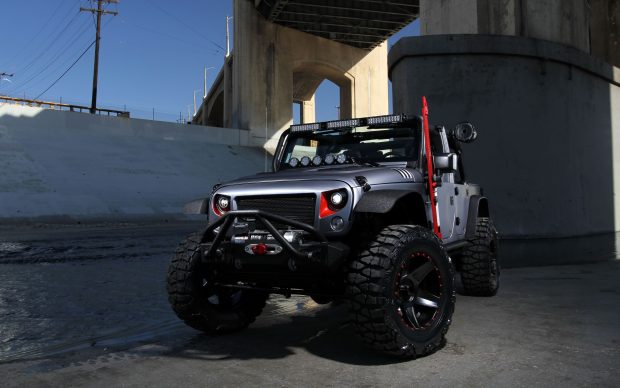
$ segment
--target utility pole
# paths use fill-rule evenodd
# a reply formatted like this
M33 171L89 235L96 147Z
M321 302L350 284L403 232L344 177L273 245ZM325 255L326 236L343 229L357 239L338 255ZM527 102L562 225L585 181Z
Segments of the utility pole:
M96 30L94 69L93 80L92 99L90 111L91 115L96 113L97 97L98 71L99 54L101 31L101 17L105 14L116 16L119 12L103 10L103 3L110 4L117 4L119 0L97 0L97 9L80 7L80 12L90 12L97 15Z
M230 54L230 40L229 25L229 21L233 19L233 17L226 16L226 47L227 49L226 54L226 58L228 58Z

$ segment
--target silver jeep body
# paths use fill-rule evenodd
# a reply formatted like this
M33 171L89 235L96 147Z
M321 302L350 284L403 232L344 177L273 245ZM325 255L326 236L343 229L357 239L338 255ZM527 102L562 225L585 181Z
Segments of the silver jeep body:
M304 290L309 293L325 287L326 282L336 285L350 254L357 251L367 237L365 231L375 223L392 224L417 224L432 229L432 211L429 198L427 173L422 162L426 158L422 141L415 145L413 161L403 160L393 161L389 158L378 163L362 163L352 157L345 162L291 167L290 156L285 156L285 151L296 135L295 128L307 133L306 127L291 128L283 134L274 157L274 171L242 178L216 185L210 197L194 205L197 211L208 214L210 222L203 245L203 259L206 265L216 269L221 274L223 283L240 284L246 281L269 289L282 288ZM458 256L459 250L474 233L477 217L489 216L488 204L479 186L466 181L462 167L460 148L455 139L441 126L433 128L432 140L435 157L437 166L447 160L451 163L459 158L459 163L434 171L438 185L436 189L437 209L443 244L453 257ZM385 124L387 128L406 128L421 132L421 118L398 116L398 122ZM346 202L342 208L325 210L326 194L336 191L342 194ZM226 212L221 211L218 205L220 198L225 198ZM350 123L345 121L342 128L351 128Z

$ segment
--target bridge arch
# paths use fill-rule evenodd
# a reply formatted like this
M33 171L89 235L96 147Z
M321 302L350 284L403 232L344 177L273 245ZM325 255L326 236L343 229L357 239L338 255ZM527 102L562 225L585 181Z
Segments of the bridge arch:
M302 122L313 122L315 117L316 97L316 91L324 80L329 80L338 86L340 94L340 118L351 118L354 111L354 103L353 94L355 79L347 70L326 62L305 60L300 60L293 63L292 71L293 75L293 101L302 104Z

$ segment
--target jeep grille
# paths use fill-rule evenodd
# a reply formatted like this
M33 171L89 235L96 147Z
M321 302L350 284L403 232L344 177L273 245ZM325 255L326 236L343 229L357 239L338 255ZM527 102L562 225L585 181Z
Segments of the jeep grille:
M316 196L312 194L305 194L303 195L271 196L248 196L236 198L237 208L240 210L260 210L278 215L314 226ZM274 224L278 229L282 226L278 224Z

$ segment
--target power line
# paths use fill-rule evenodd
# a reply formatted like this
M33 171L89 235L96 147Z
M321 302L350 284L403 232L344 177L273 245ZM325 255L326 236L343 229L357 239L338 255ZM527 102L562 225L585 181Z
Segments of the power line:
M58 40L58 39L77 19L79 12L74 15L74 16L65 26L55 37L53 43L47 46L47 48L40 53L32 60L22 69L22 72L26 72L28 70L53 47Z
M63 2L59 0L58 5L47 19L43 25L30 39L25 45L21 46L21 51L15 55L8 61L3 62L3 64L11 63L22 54L28 51L26 51L35 40L38 37L54 18L62 6Z
M76 34L75 38L66 44L60 49L59 53L53 57L36 73L26 80L21 82L11 90L16 92L18 89L22 89L31 82L42 74L48 71L49 68L55 63L76 43L83 37L83 35L89 27L87 23L82 25L82 27ZM27 70L24 74L28 74Z
M77 53L79 53L85 49L80 47L77 52L68 56L68 60L64 61L50 71L47 69L68 50L72 46L81 38L83 38L83 34L89 27L89 23L87 20L86 23L82 29L76 34L76 38L64 47L63 51L54 58L47 66L26 81L8 90L8 93L16 95L27 90L25 86L45 72L49 73L50 76L65 68L69 62L71 62ZM102 25L102 30L105 29L112 19L110 19ZM41 80L34 83L32 87L43 82L47 78L42 78Z
M86 48L82 47L73 52L68 58L53 69L47 72L47 74L38 81L37 81L27 88L24 88L23 85L17 88L12 91L13 94L18 95L23 92L25 92L29 89L33 89L37 86L43 83L47 83L47 80L56 76L60 71L64 71L69 63L70 63L74 60L75 56L82 52Z
M128 21L124 19L121 19L121 22L125 23L133 27L152 33L177 41L189 47L195 48L195 45L189 42L186 38L182 38L154 28L147 27ZM221 50L212 48L205 49L214 54L221 52Z
M225 48L218 44L214 41L206 36L200 31L192 26L186 23L181 19L166 10L159 5L155 1L151 1L147 3L154 6L164 13L195 33L205 39L210 43L217 47L217 48L223 52L225 51Z
M96 42L97 41L93 41L88 47L87 49L83 51L80 55L63 74L59 77L46 89L42 92L36 97L33 99L35 100L39 99L42 96L66 75L92 47Z

